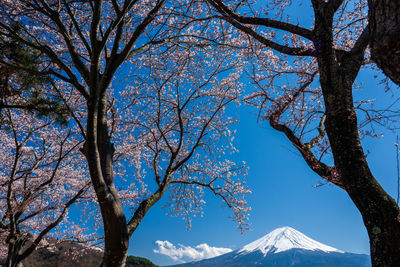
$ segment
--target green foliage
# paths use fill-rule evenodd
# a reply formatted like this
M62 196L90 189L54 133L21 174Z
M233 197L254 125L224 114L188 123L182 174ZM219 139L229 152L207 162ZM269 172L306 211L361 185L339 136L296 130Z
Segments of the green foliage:
M39 116L52 117L62 124L66 124L68 119L68 112L61 99L56 95L52 95L47 92L52 90L43 90L51 88L51 77L43 72L39 69L40 63L40 54L29 47L26 46L18 40L12 39L0 39L0 111L4 108L18 108L33 112ZM9 105L7 100L11 97L18 98L17 104ZM12 26L15 32L19 32L21 26L16 23ZM0 113L0 122L2 120Z
M99 267L100 265L101 264L97 261L93 261L93 263L92 261L93 267Z
M128 256L126 262L127 266L142 266L157 267L157 265L156 265L149 260L145 258L133 256Z
M59 97L54 97L50 98L48 97L44 97L40 92L36 91L32 91L29 100L32 111L36 111L37 115L41 117L41 116L46 117L52 117L56 119L60 123L64 125L67 124L68 118L68 111L62 101Z
M0 40L0 47L1 65L0 65L2 72L9 76L14 74L16 76L19 83L19 87L18 90L28 90L38 85L46 84L48 81L46 76L41 74L38 68L39 61L39 53L27 47L17 40L13 39L7 40ZM19 24L15 23L12 27L16 33L20 32L20 28Z

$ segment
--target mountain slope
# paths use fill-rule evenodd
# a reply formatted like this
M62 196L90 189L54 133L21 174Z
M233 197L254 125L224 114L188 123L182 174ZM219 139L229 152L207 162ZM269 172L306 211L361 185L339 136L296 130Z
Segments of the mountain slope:
M283 227L275 230L263 237L247 245L240 249L217 257L196 262L187 263L173 266L186 267L250 267L254 266L261 267L333 267L370 267L371 265L369 256L360 254L347 253L321 243L310 238L290 227Z
M285 251L296 248L308 250L315 250L327 252L343 252L334 248L323 244L312 239L308 237L296 230L290 227L281 227L283 228L278 228L273 231L265 236L243 247L239 252L248 252L261 251L265 255L269 253L277 253Z

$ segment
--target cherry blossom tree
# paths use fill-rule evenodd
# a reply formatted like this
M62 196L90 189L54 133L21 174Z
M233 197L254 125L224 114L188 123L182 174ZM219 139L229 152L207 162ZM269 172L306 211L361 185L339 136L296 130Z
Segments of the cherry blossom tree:
M168 187L171 187L169 206L172 214L181 216L190 223L191 215L200 212L204 202L202 198L204 189L208 189L221 198L234 212L234 218L239 224L239 228L245 230L248 209L242 195L250 193L239 178L247 172L243 163L239 165L226 159L225 153L232 153L236 151L232 143L233 133L230 128L237 120L224 115L226 106L233 102L238 102L241 92L238 73L232 71L220 56L221 51L213 48L203 49L200 55L198 51L176 47L161 54L145 54L142 67L143 72L134 76L135 83L122 93L124 107L117 111L115 129L117 159L133 158L139 184L149 180L157 186L152 190L142 190L140 200L128 225L129 236L133 233L150 207L156 203L165 193ZM221 59L211 61L204 59L204 55ZM226 71L228 74L219 79ZM176 62L180 62L177 70ZM137 183L136 188L141 187Z
M370 19L377 18L373 23L368 24L368 1L319 0L301 1L302 4L310 3L314 18L313 25L303 26L290 22L296 20L290 12L291 1L281 0L265 2L265 6L256 5L251 1L233 1L207 0L213 11L207 17L222 19L244 34L242 38L247 51L242 53L244 60L251 60L250 76L257 90L248 96L247 102L259 108L260 118L268 121L272 128L284 134L299 152L310 168L327 182L337 185L347 192L361 214L369 235L372 261L373 266L394 266L400 262L400 212L398 204L380 185L371 172L361 144L361 137L366 134L375 134L364 127L373 123L391 122L390 118L396 114L387 109L382 111L371 108L368 98L357 103L353 97L353 90L358 86L354 83L360 69L370 62L368 46L372 41L372 58L378 62L378 66L396 82L396 73L399 66L394 51L398 51L398 35L393 29L399 26L392 23L399 18L394 15L397 11L395 1L390 4L386 1L369 1L376 9L370 12ZM392 25L385 31L381 31L385 21ZM333 162L325 156L333 155ZM383 11L387 11L390 16L384 16ZM306 21L300 16L301 21Z
M208 47L215 42L214 38L200 38L200 32L205 31L206 21L200 27L194 26L193 21L187 21L186 12L201 13L195 1L173 1L99 0L95 1L49 0L19 1L2 1L0 7L0 36L17 40L40 54L40 72L48 74L55 83L62 82L70 84L78 102L85 104L78 111L65 99L63 91L59 91L60 96L67 104L76 127L80 129L83 143L80 151L85 155L92 183L102 215L105 243L103 261L103 266L124 266L130 238L151 206L155 204L171 187L170 198L174 212L186 217L190 214L190 210L201 211L203 188L208 189L221 198L233 211L235 220L244 226L248 209L242 195L249 193L240 178L245 171L244 167L225 160L224 152L235 149L231 146L232 131L228 128L235 121L224 115L225 107L238 98L240 87L237 73L228 74L230 52L217 53ZM10 25L17 22L23 27L18 33ZM123 204L131 205L132 214L125 212ZM123 82L129 78L130 87L126 87Z
M79 150L80 142L76 140L75 134L70 130L64 130L54 125L54 120L48 119L39 119L26 111L7 109L5 116L6 123L0 130L0 151L2 160L0 164L0 232L9 248L1 254L7 254L5 266L16 266L36 249L44 245L52 245L49 236L55 237L51 240L59 242L67 240L85 240L80 224L75 224L68 220L68 211L72 205L81 201L90 187L90 181L86 169L81 163L83 157ZM2 245L2 249L6 247Z

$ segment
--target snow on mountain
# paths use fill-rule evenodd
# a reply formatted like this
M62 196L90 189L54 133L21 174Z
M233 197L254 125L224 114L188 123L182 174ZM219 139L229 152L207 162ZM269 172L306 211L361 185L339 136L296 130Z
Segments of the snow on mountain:
M278 228L261 238L253 242L248 244L238 251L240 253L247 253L257 251L261 251L265 255L269 253L277 253L285 251L296 248L300 249L316 251L331 252L337 252L342 253L344 252L335 248L325 245L310 238L290 227L281 227L283 228Z
M199 261L169 266L167 267L289 267L371 267L371 261L368 255L344 252L316 241L310 238L290 227L283 227L275 230L261 238L237 250L212 258Z

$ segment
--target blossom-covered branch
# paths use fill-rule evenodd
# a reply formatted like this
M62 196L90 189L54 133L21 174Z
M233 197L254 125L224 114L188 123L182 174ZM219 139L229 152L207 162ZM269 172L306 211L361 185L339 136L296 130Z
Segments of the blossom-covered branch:
M55 127L55 121L48 119L39 119L26 111L7 110L6 122L0 131L1 137L1 151L2 159L0 175L0 203L1 209L0 218L2 235L6 235L8 247L7 254L7 266L14 266L30 255L42 242L46 240L49 233L56 228L60 229L68 229L73 223L65 219L70 207L79 201L87 192L90 187L86 170L80 163L82 157L78 149L80 142L76 140L75 134L60 126ZM70 236L80 239L85 238L71 231ZM63 241L63 236L56 233L52 235Z

